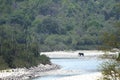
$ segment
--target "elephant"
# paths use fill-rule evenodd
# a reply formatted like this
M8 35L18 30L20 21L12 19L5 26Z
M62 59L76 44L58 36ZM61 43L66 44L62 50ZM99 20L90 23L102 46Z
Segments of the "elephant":
M84 53L79 53L78 52L79 56L84 56Z

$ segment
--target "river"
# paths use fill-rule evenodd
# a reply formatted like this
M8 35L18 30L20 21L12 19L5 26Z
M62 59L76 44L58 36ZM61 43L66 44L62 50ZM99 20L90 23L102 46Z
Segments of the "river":
M98 68L100 65L104 60L101 59L96 57L79 57L81 58L71 59L51 59L52 63L53 63L57 64L61 66L61 71L64 71L60 73L62 74L51 75L47 76L39 77L37 78L32 80L53 80L67 76L71 76L75 75L86 74L100 71L98 69Z

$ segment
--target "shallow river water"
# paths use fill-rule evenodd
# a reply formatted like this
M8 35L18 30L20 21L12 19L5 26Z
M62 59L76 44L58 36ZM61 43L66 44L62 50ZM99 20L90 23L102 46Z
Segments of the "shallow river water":
M75 75L86 74L96 72L98 72L98 69L100 65L104 60L94 57L89 58L91 57L80 57L82 58L72 59L51 59L52 63L53 63L57 64L61 66L61 70L67 71L71 71L75 72L76 70L76 74L64 74L66 73L55 75L51 75L42 77L38 77L38 78L32 80L53 80L67 76L71 76Z

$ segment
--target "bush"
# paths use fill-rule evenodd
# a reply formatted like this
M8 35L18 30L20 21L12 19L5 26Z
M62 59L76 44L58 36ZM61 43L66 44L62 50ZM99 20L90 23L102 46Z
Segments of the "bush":
M50 58L45 55L40 55L40 57L39 58L41 63L44 64L51 64L50 59Z
M103 75L103 80L120 80L120 63L116 61L106 61L108 62L104 62L101 66L101 70Z

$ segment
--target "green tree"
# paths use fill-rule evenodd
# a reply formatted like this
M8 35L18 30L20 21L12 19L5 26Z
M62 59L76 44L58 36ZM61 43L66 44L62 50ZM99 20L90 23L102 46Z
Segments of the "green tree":
M115 48L119 49L117 50L119 53L120 54L120 50L119 52L120 46L120 36L119 38L120 34L120 22L118 19L116 22L115 20L114 26L114 30L112 30L112 32L107 33L109 32L104 32L104 34L102 35L104 35L102 39L104 47L103 45L103 49L111 50L111 49ZM116 7L116 11L119 12L119 9L118 9L120 6L118 5L116 6L114 7ZM118 60L120 60L120 55L118 56ZM117 15L117 14L116 13L116 15Z
M117 19L114 24L114 29L112 28L110 28L114 30L108 32L104 32L104 34L102 35L104 35L102 39L103 43L102 41L103 44L102 49L105 50L111 51L112 50L115 48L115 49L118 53L119 54L117 58L118 61L112 61L106 62L102 64L102 69L101 69L103 76L103 80L112 80L110 79L115 80L119 80L120 78L120 65L119 67L120 63L119 65L120 57L120 36L119 38L120 34L120 23L118 15L116 13L115 17L117 15L118 18ZM119 12L119 10L117 10L120 6L119 7L118 5L116 10Z

